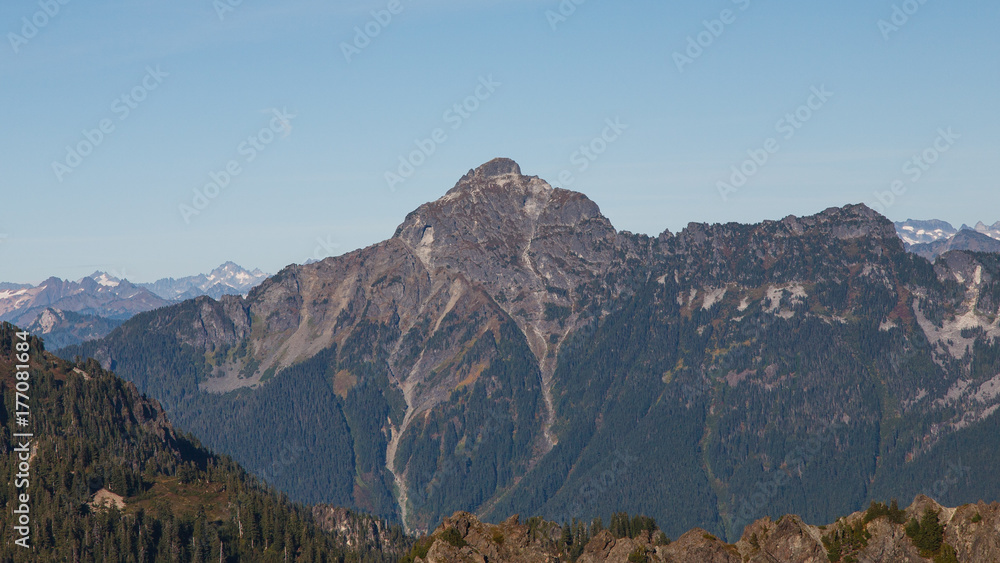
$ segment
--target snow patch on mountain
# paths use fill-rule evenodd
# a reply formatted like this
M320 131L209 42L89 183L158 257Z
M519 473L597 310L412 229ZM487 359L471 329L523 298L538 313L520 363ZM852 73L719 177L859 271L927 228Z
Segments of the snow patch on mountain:
M200 274L176 279L172 278L164 278L151 283L135 284L148 290L162 298L172 301L181 301L205 295L217 299L224 295L245 295L252 289L267 279L270 275L258 269L248 270L230 261L223 264L206 274Z
M908 245L928 243L950 238L958 232L950 223L938 220L920 220L908 219L908 220L894 223L897 233L904 242Z
M994 239L1000 240L1000 220L992 225L987 225L980 220L973 228L963 224L958 230L948 222L939 220L919 220L910 219L894 223L898 236L908 245L925 244L950 239L963 230L973 230Z
M116 287L120 284L121 280L115 277L103 272L96 272L88 277L92 279L102 286L109 287Z

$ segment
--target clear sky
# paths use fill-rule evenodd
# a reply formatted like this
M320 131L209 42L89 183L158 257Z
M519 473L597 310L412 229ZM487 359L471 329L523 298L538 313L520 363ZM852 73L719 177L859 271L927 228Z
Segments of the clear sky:
M466 171L498 155L516 159L524 172L588 194L619 229L651 234L682 229L688 222L752 222L860 202L880 207L890 219L939 218L958 224L1000 220L999 1L844 0L836 2L721 0L689 2L585 0L340 0L182 0L11 0L0 3L0 108L0 241L0 281L37 282L51 275L75 279L100 269L141 281L205 272L227 260L273 272L289 264L352 250L388 238L409 211L444 194ZM194 190L204 191L232 165L228 185L200 201ZM889 206L878 203L898 180ZM401 156L419 164L400 170ZM752 173L732 179L734 166Z

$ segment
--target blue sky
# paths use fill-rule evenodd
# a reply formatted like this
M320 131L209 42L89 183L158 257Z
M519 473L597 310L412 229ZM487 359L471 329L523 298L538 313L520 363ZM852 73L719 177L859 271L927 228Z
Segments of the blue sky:
M444 194L467 170L499 155L516 159L524 172L588 194L619 229L654 234L695 222L759 221L859 202L880 207L890 219L941 218L957 224L1000 220L998 73L1000 4L994 1L878 0L809 3L786 0L714 0L703 2L560 0L245 1L220 15L217 5L230 0L145 1L17 0L0 4L0 104L4 116L0 151L0 281L37 282L51 275L76 279L101 268L139 281L204 272L226 260L275 272L287 264L352 250L388 238L409 211ZM231 162L239 172L196 214L182 213ZM419 146L434 148L402 183L385 179ZM752 172L738 189L720 194L720 181L732 185L734 166ZM87 156L67 157L67 147L82 147ZM898 181L890 206L879 203ZM343 43L363 45L346 58ZM583 158L580 146L603 152ZM367 25L377 36L357 38Z

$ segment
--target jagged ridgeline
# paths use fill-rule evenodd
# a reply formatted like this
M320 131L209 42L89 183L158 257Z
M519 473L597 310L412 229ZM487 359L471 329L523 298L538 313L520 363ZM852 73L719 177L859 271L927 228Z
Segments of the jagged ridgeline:
M906 252L891 222L861 204L756 224L692 225L653 237L617 231L588 197L522 174L516 162L500 158L471 171L442 197L411 212L387 241L314 264L289 266L244 297L202 298L138 315L101 340L59 351L65 357L93 357L162 402L176 423L297 500L350 506L404 523L407 530L427 531L458 510L498 522L514 514L583 521L621 511L652 516L672 538L696 526L733 541L758 516L798 513L808 522L828 522L877 500L926 493L949 505L1000 498L996 451L1000 451L1000 265L995 254L951 251L933 262Z
M229 458L208 452L193 437L174 431L158 403L140 394L134 384L122 381L92 360L77 365L44 352L42 342L31 336L30 427L15 427L15 326L5 323L0 324L0 420L5 428L0 437L0 500L6 515L0 519L0 560L48 563L58 561L106 563L175 561L182 562L272 562L395 561L410 545L399 529L390 530L376 519L326 507L309 508L292 502L260 483ZM31 457L30 488L31 550L13 544L14 493L16 463L11 432L32 432L35 436ZM385 533L366 534L378 528Z

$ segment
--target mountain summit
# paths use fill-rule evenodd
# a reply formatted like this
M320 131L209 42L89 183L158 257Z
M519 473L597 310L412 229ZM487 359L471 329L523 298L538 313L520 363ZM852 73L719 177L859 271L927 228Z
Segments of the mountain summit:
M952 505L1000 496L991 453L999 448L1000 330L1000 263L983 255L952 251L933 264L906 251L891 222L861 204L751 225L692 223L680 232L653 237L617 231L586 195L554 187L499 158L467 173L445 195L412 211L387 241L312 264L289 266L243 296L204 297L136 316L105 338L61 353L95 357L162 402L178 424L299 500L352 506L405 523L408 530L429 530L454 511L470 511L497 522L517 512L572 522L623 511L653 515L673 537L695 526L734 539L759 516L798 513L807 521L828 521L878 500L927 492Z
M496 158L486 163L475 169L471 169L459 182L459 184L475 179L488 179L500 176L509 175L521 176L521 171L520 166L514 161L508 158Z
M495 159L468 173L443 197L413 211L397 229L393 238L401 241L430 273L442 268L482 288L504 308L506 303L518 302L521 312L514 319L525 334L537 359L542 360L568 330L565 322L559 326L546 316L546 306L570 307L575 289L605 274L618 253L631 251L631 243L618 235L611 223L601 214L598 206L583 194L553 187L537 177L521 175L519 166L511 159Z

